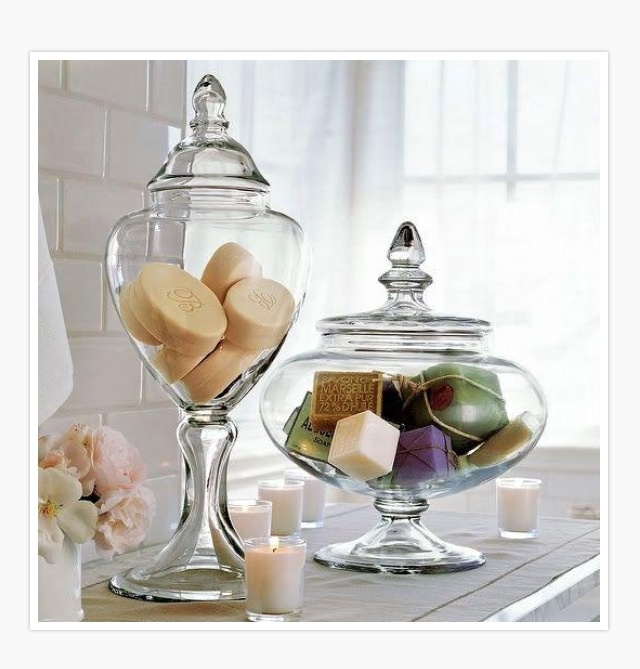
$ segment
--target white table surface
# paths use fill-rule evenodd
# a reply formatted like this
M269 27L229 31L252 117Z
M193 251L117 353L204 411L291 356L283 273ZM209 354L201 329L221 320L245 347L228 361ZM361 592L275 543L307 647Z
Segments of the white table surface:
M372 505L339 504L328 507L324 528L302 530L308 545L308 558L305 570L305 595L301 623L373 623L377 622L421 623L589 622L599 620L600 546L598 521L549 518L541 518L539 537L528 540L507 540L497 536L495 515L428 510L423 517L424 524L443 540L477 549L484 553L487 561L482 567L466 571L438 574L377 574L331 569L315 562L312 554L324 545L355 539L372 527L380 516ZM120 597L109 591L107 582L112 574L140 563L161 546L124 556L108 563L89 564L83 567L83 590L84 624L107 622L245 623L244 600L215 602L155 603Z

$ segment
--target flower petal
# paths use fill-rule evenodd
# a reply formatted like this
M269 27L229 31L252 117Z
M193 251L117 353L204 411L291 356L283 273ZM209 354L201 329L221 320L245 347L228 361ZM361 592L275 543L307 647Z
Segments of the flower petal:
M88 497L93 493L95 485L95 474L92 466L87 475L80 481L82 486L82 497Z
M97 501L96 505L99 516L109 512L121 502L127 495L127 491L123 490L116 490L108 493L103 496Z
M70 539L76 543L85 543L93 537L95 528L97 521L97 510L93 503L86 501L78 501L64 506L60 511L57 516L59 527Z
M38 494L39 498L53 502L57 506L73 503L81 497L82 489L80 482L73 476L65 471L55 468L48 468L44 469L40 468L38 472Z
M47 453L55 447L60 438L60 436L56 434L52 435L46 435L38 438L38 460L39 462L46 457Z
M55 518L43 516L39 513L38 524L38 554L44 558L50 564L55 563L59 557L62 551L64 536Z

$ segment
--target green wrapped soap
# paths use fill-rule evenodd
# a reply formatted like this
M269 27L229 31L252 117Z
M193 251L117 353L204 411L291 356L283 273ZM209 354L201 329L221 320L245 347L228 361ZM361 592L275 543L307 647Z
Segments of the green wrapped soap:
M298 406L293 411L284 426L283 429L286 434L289 435L301 408L302 407Z
M284 426L284 430L288 435L285 445L288 451L322 462L327 463L329 450L334 432L312 431L310 418L312 393L308 391L299 410L294 411Z
M489 370L458 363L442 363L430 367L411 379L418 391L408 408L416 426L435 424L451 437L453 449L457 455L464 455L507 424L508 418L498 376Z

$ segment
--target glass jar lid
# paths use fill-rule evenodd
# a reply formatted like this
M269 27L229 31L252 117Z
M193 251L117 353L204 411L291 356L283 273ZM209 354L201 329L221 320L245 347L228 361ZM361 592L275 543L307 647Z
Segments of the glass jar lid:
M423 296L425 290L433 282L432 277L420 268L426 257L423 244L417 229L411 222L405 222L400 225L390 246L387 256L392 267L378 278L388 291L387 300L380 308L370 311L322 319L316 325L326 345L352 343L378 350L403 348L420 349L447 348L478 349L486 344L486 339L493 329L488 321L436 313L425 304Z
M229 123L225 117L226 94L221 84L212 74L206 74L195 88L192 100L195 115L189 124L194 133L180 142L171 150L164 164L147 186L151 192L180 188L215 188L250 190L267 193L270 189L269 184L260 172L247 150L227 134Z

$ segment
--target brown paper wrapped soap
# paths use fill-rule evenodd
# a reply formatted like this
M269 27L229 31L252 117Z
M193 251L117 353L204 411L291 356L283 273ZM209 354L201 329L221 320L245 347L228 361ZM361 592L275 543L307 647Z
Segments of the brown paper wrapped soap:
M368 410L380 416L382 405L382 374L377 372L339 372L319 371L314 373L311 414L311 423L314 431L333 431L340 419Z

